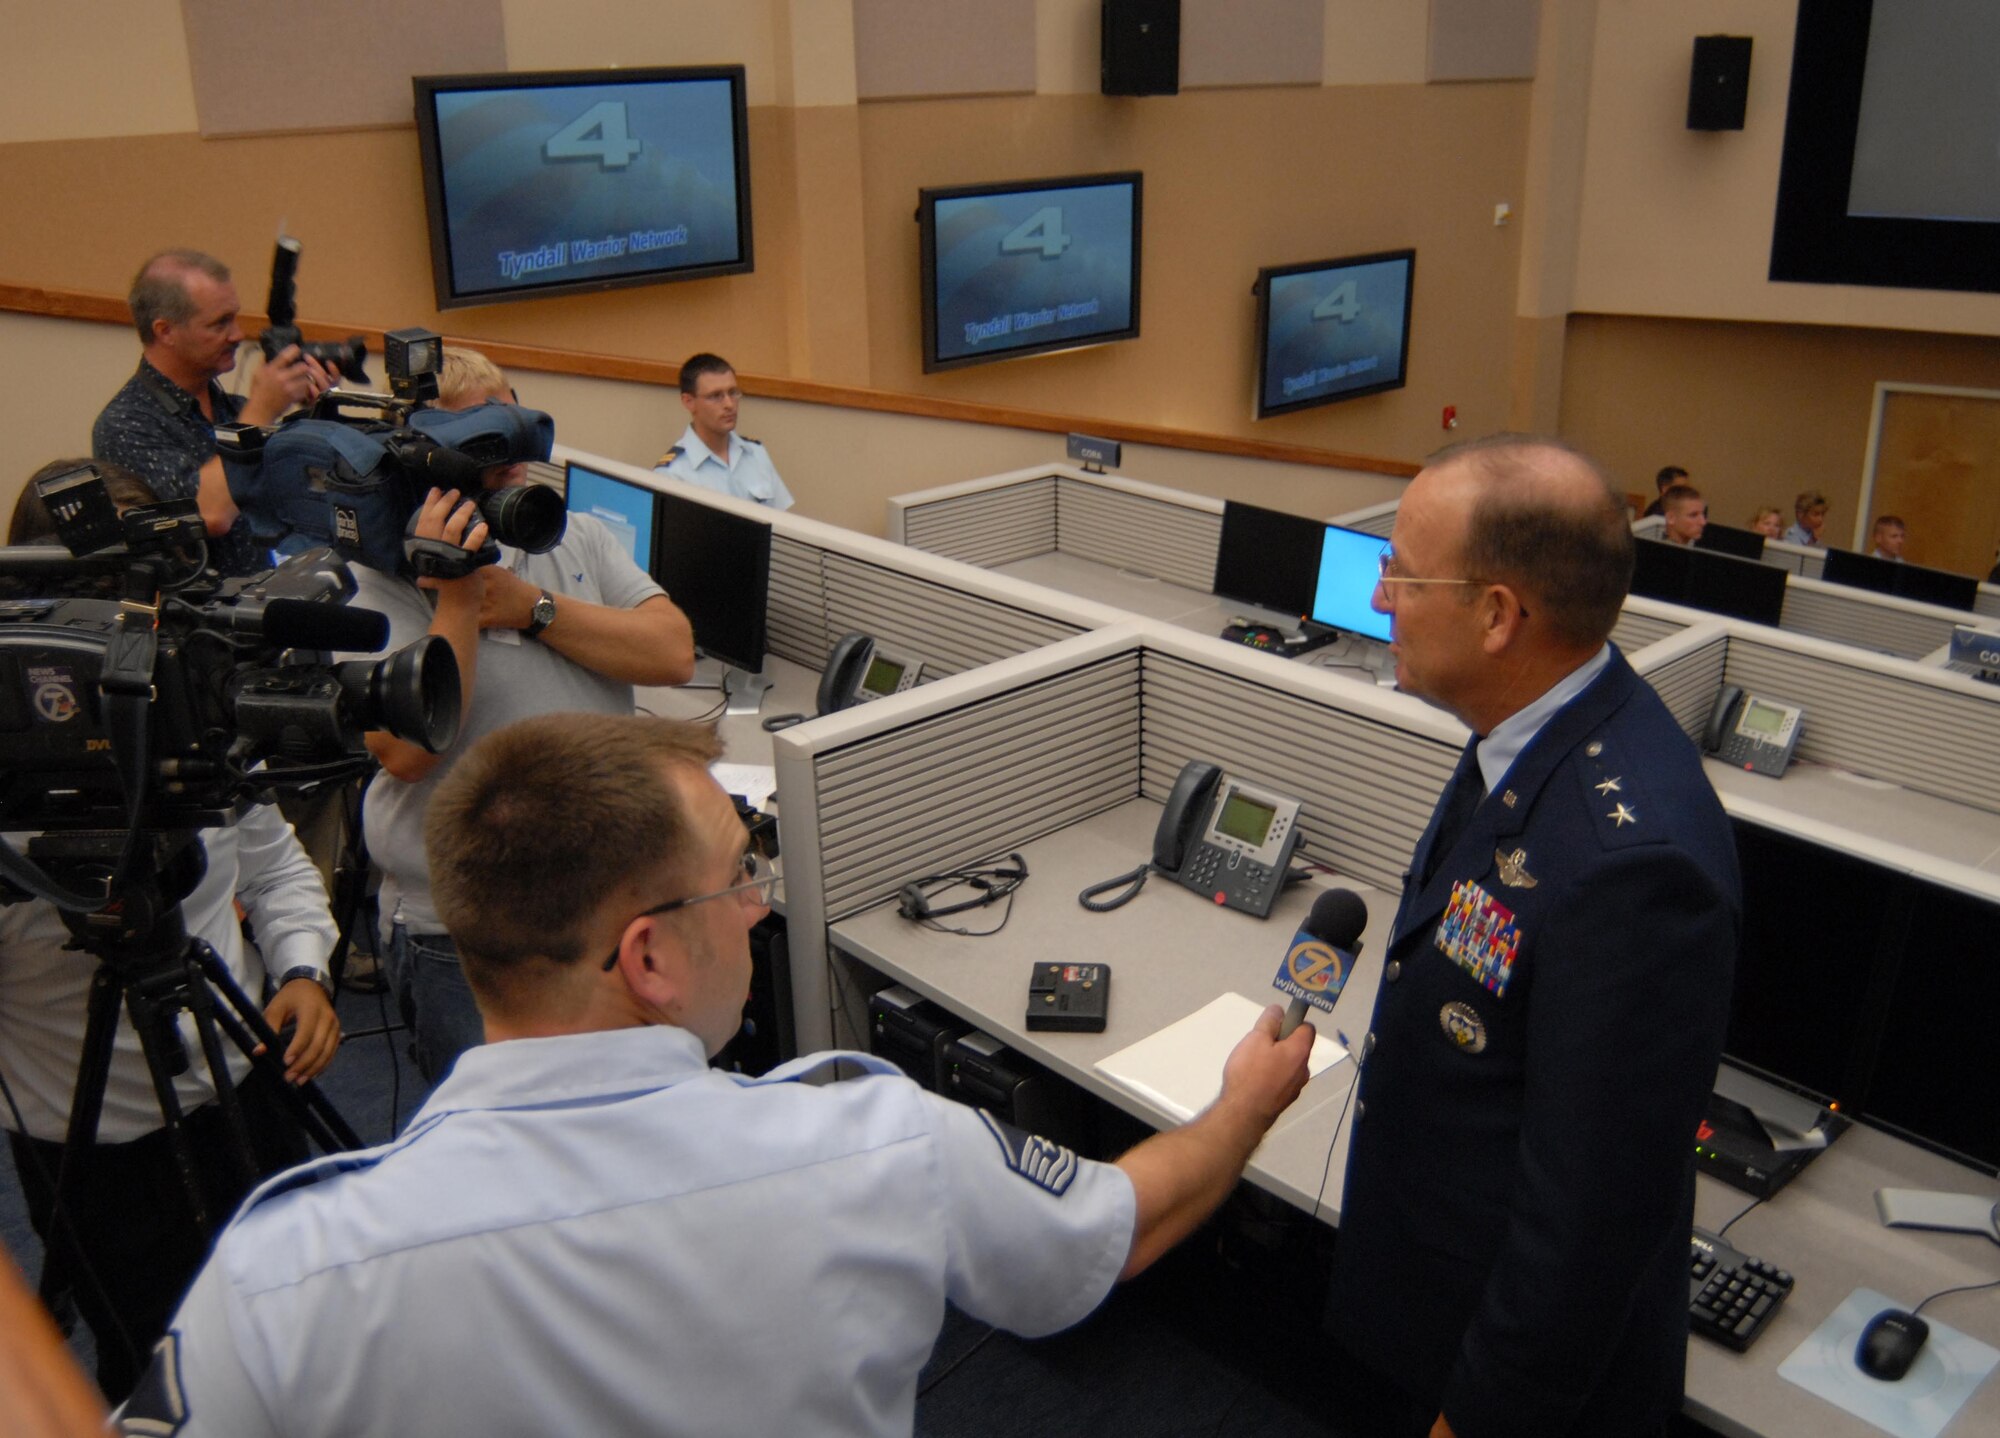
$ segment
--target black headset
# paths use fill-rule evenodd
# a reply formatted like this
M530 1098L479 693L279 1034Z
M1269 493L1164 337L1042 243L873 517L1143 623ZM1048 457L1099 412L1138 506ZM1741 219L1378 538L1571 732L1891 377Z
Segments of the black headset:
M1025 859L1018 853L1012 853L1007 865L990 867L966 867L924 876L903 885L898 892L898 914L905 919L924 922L986 906L1010 897L1028 875ZM935 903L935 898L960 885L974 890L974 897L949 903Z

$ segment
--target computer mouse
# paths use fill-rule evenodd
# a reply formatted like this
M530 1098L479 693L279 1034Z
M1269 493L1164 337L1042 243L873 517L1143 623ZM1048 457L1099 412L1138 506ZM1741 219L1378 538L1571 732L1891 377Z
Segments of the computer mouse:
M1912 1313L1896 1309L1887 1309L1875 1315L1864 1327L1856 1346L1855 1361L1863 1373L1882 1381L1898 1381L1906 1375L1920 1353L1929 1335L1929 1324Z

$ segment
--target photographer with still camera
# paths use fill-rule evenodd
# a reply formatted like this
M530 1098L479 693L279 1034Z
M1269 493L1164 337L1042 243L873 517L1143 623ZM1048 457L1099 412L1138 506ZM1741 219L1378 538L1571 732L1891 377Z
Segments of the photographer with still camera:
M225 575L246 575L268 567L265 556L231 498L215 442L215 426L232 421L268 425L296 405L311 403L341 378L341 367L328 352L325 362L302 350L296 338L270 352L251 376L248 396L229 395L218 379L233 369L245 334L238 324L239 299L227 265L197 250L173 249L156 254L141 267L129 294L132 317L143 347L139 368L99 414L92 431L93 457L118 463L142 476L163 499L197 499L211 542L211 558Z
M466 745L517 720L557 711L630 715L634 686L683 684L694 671L693 638L687 619L600 522L586 515L566 516L556 491L528 482L524 463L548 459L554 435L549 416L504 401L504 376L457 412L436 405L443 350L436 334L405 329L386 336L384 355L393 395L370 398L342 390L321 406L344 417L294 419L263 440L261 468L231 467L245 510L279 517L292 532L278 547L333 542L354 564L359 603L387 615L392 645L430 634L449 643L458 660L464 698L459 743L441 754L381 733L367 739L384 772L371 783L364 809L364 835L381 880L387 978L414 1036L418 1067L435 1084L463 1050L483 1042L482 1024L453 944L432 903L421 833L431 795Z
M17 513L16 539L51 523L64 547L17 547L0 554L0 677L12 716L0 782L0 1078L5 1078L5 1121L31 1217L47 1248L44 1294L69 1288L96 1338L101 1386L115 1400L129 1390L216 1230L256 1181L306 1158L308 1135L324 1149L354 1146L353 1134L310 1085L340 1042L326 964L336 936L318 876L267 794L340 776L363 764L362 731L384 725L428 742L447 743L456 714L455 676L441 645L333 670L287 656L294 646L362 645L381 631L379 617L337 607L353 584L325 551L255 579L220 580L205 564L204 529L192 500L150 504L142 482L76 461L44 467ZM238 902L256 934L245 943Z

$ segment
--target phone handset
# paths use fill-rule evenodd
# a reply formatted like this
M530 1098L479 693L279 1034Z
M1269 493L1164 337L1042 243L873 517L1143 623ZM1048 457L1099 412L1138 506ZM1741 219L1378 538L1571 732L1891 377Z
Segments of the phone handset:
M1780 778L1789 764L1801 736L1803 715L1801 708L1747 694L1738 686L1725 684L1719 693L1704 731L1702 748L1723 763Z
M924 671L922 661L883 649L871 635L852 631L840 637L830 650L818 684L815 717L831 714L860 703L899 693L915 686ZM773 731L803 722L808 716L801 714L774 715L763 722L764 729Z
M1209 800L1223 773L1216 765L1194 759L1187 763L1177 778L1165 804L1155 836L1153 864L1161 873L1177 877L1183 865L1188 843L1197 826L1205 820Z
M1736 715L1744 700L1744 690L1739 686L1724 683L1719 691L1705 728L1702 746L1704 752L1714 754L1721 748L1724 737L1734 726Z
M875 639L863 633L851 632L840 637L830 650L818 687L817 710L821 716L851 707L857 700L862 677L874 657Z
M1299 801L1230 776L1211 763L1193 759L1182 769L1165 803L1154 840L1154 866L1189 889L1223 905L1267 917L1285 881L1298 840Z

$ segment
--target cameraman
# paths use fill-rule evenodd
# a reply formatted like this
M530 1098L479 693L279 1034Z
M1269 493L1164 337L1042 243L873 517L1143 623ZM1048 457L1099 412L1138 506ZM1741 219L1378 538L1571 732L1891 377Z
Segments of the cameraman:
M457 658L463 694L463 721L454 749L440 756L378 731L367 742L384 770L367 792L363 826L368 848L383 877L379 902L387 931L387 977L414 1035L418 1067L430 1082L440 1081L459 1053L484 1041L483 1026L452 941L434 909L423 848L423 819L431 797L456 757L486 734L524 718L561 711L628 716L634 709L633 686L683 684L694 671L693 635L687 618L631 559L608 529L588 515L570 514L564 539L543 555L502 546L502 560L460 579L412 581L353 564L359 589L352 603L387 614L392 649L430 633L448 639ZM419 510L416 534L477 550L488 533L474 502L432 489ZM528 483L523 465L502 465L485 471L481 481L488 491ZM466 406L511 396L503 378L468 397Z
M210 255L178 248L156 254L141 267L128 297L133 321L144 347L138 370L106 405L92 427L93 455L137 471L163 499L196 498L211 538L211 559L224 575L251 574L269 566L229 493L214 437L215 425L231 421L269 425L294 405L312 402L340 377L291 346L252 373L248 397L230 396L217 381L235 367L237 347L246 339L237 321L240 302L228 268Z
M77 1158L80 1167L58 1230L52 1233L54 1188L77 1077L95 959L75 947L54 906L36 899L0 907L0 1075L13 1102L0 1110L29 1214L60 1287L71 1288L95 1339L100 1387L114 1404L128 1392L206 1252L207 1238L196 1226L136 1032L121 1015L94 1148ZM335 931L320 880L279 811L261 804L234 827L205 830L206 874L182 905L188 933L209 943L236 983L255 998L270 974L279 976L264 1016L274 1030L295 1029L283 1056L288 1081L302 1083L321 1072L337 1051L341 1029L326 989ZM182 1016L182 1039L194 1062L174 1081L209 1212L219 1226L247 1193L191 1020ZM306 1159L303 1138L264 1079L249 1074L249 1061L231 1050L230 1074L253 1139L255 1168L264 1176ZM61 459L36 471L15 509L7 538L12 545L54 541L54 522L36 496L34 479L72 471L85 461ZM110 462L98 462L99 473L120 510L155 499L143 480ZM258 948L244 942L239 905L255 929ZM5 840L20 852L32 836L13 832Z

